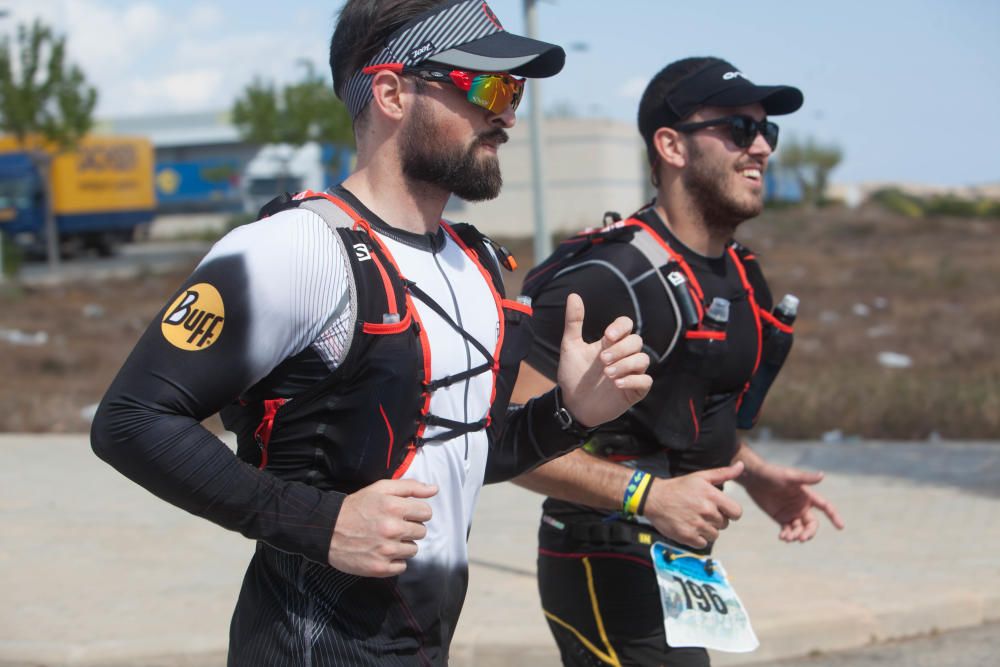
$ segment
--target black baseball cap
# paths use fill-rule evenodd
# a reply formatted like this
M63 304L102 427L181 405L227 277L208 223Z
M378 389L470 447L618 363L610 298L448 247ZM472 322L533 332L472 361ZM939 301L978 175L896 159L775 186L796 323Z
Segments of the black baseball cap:
M768 115L780 115L792 113L802 106L804 99L802 92L797 88L785 85L757 85L750 81L743 72L729 62L716 58L705 58L702 64L682 76L663 93L657 94L662 86L662 79L669 74L672 64L661 71L648 85L640 105L639 118L640 131L648 140L658 127L670 127L685 119L700 108L708 106L735 107L760 103Z
M395 64L410 67L430 63L466 70L488 72L507 72L519 76L537 78L551 77L562 70L565 60L565 51L556 45L507 32L484 0L451 0L411 20L390 35L383 49L364 66ZM371 77L361 68L347 83L342 97L353 117L357 116L371 99Z

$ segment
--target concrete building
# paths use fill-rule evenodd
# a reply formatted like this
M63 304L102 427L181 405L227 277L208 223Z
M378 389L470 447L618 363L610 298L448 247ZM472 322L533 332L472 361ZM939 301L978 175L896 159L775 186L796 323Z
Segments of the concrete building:
M550 118L545 121L543 145L547 220L550 232L564 234L599 224L605 211L615 210L627 215L648 200L644 148L634 124L604 119ZM96 132L149 136L156 150L158 195L162 211L236 211L243 207L243 177L260 148L242 143L226 112L199 113L149 116L104 120L97 125ZM499 150L505 184L500 198L491 202L471 203L453 198L444 213L448 219L473 223L488 234L498 236L530 236L533 232L533 213L529 134L524 121L510 133L511 140Z

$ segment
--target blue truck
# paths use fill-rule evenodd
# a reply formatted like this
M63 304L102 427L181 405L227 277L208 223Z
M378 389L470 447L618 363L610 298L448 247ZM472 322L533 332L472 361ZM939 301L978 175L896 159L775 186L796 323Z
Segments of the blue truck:
M111 255L119 244L133 239L137 231L152 222L156 205L153 183L153 147L147 139L136 137L87 136L73 150L60 152L51 149L29 152L11 137L0 137L0 230L6 242L12 242L31 255L44 254L46 246L46 210L50 205L54 215L62 252L67 254L91 248L103 255Z

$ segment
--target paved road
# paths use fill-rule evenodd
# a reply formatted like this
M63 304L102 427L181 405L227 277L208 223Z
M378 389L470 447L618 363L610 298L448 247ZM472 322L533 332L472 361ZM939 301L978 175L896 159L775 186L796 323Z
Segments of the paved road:
M992 623L983 626L888 643L839 653L791 660L785 660L773 663L773 667L968 667L995 667L1000 664L1000 624Z
M864 648L810 657L764 663L774 667L996 667L1000 662L1000 624L988 624L983 626L905 640L893 641ZM193 657L174 657L152 658L135 661L99 663L88 667L225 667L226 658L223 653ZM0 661L0 667L37 667L37 663L7 663Z
M787 546L776 540L777 527L753 508L726 532L717 550L752 616L762 646L753 654L715 654L716 666L766 664L819 651L828 654L898 637L945 632L1000 619L1000 446L987 444L947 443L818 445L801 443L758 447L767 457L780 462L829 470L822 490L838 503L849 527L841 534L825 526L814 543ZM83 436L0 436L0 622L0 661L18 665L83 666L209 667L222 664L229 618L251 547L246 540L188 515L156 499L96 459ZM453 645L453 667L558 666L558 657L540 610L534 578L539 497L506 483L484 488L470 541L470 590ZM881 664L912 664L875 653ZM730 491L742 504L748 501L739 486ZM946 656L934 664L951 665Z

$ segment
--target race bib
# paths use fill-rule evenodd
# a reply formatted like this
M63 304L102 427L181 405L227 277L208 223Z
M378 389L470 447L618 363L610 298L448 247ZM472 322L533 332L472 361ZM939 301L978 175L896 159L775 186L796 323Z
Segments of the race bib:
M651 548L651 556L657 576L662 606L667 644L672 647L701 647L728 652L751 652L759 646L759 642L751 626L749 617L737 594L730 585L722 564L708 557L697 555L656 541Z

